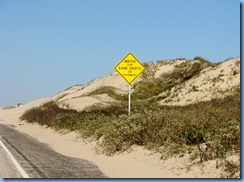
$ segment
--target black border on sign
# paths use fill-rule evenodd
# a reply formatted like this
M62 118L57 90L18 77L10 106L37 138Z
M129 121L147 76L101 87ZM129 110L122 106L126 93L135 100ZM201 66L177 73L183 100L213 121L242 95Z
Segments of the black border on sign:
M127 83L131 84L137 77L141 75L141 73L145 71L145 68L143 64L130 52L115 66L115 70L124 78L124 81L125 79ZM131 55L143 68L143 70L132 80L130 81L132 82L127 81L124 77L116 68L123 60L124 62L124 59L128 56Z

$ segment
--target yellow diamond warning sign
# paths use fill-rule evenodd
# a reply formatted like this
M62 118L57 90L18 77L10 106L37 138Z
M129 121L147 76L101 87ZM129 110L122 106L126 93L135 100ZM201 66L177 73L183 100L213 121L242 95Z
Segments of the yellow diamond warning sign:
M139 76L145 69L144 67L136 57L131 53L129 53L129 54L125 56L126 57L122 59L115 68L115 69L129 84Z

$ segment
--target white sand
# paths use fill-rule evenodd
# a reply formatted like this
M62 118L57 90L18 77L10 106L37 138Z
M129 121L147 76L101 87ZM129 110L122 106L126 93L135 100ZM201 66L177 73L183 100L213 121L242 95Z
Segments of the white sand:
M155 78L157 78L164 74L167 74L171 72L176 68L174 67L182 63L186 62L186 60L169 60L171 61L167 61L160 65L160 64L159 62L158 69L155 74Z
M60 102L74 98L77 98L89 93L101 87L107 86L111 86L117 88L118 90L118 92L125 93L127 92L128 88L128 84L117 72L113 72L113 73L108 74L105 76L94 80L90 82L83 87L75 90L72 87L71 89L73 90L67 89L66 91L62 92L57 95L56 95L52 98L58 98L58 96L62 95L64 96L60 99L57 100L60 101Z
M78 111L82 111L83 110L87 107L92 106L97 104L104 105L108 104L110 102L114 102L115 100L110 97L106 94L98 94L100 95L90 96L85 96L77 98L73 98L66 100L62 102L59 102L62 104L66 104L71 108Z

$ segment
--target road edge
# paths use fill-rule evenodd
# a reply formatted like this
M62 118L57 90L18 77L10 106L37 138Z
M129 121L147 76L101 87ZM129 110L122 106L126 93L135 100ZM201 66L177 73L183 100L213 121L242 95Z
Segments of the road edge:
M24 170L21 166L13 156L11 153L3 143L0 139L0 145L4 150L7 154L12 162L15 166L23 178L30 178L29 176ZM2 138L1 134L0 137Z

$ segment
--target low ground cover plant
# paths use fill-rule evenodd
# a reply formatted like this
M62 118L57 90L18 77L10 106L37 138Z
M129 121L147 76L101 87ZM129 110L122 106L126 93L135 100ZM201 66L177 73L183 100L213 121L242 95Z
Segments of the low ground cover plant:
M109 106L95 109L91 108L85 111L80 112L70 109L62 109L53 101L47 103L39 107L33 108L27 111L21 116L21 120L24 120L30 123L37 123L58 129L66 129L79 131L83 137L92 137L95 139L104 138L101 144L104 153L111 155L117 152L126 150L134 144L144 146L150 149L158 149L163 146L167 148L171 147L171 152L176 153L188 151L184 150L177 150L185 146L196 146L204 143L207 147L207 159L219 158L223 158L230 152L239 152L240 148L240 94L236 93L223 99L214 99L210 101L198 103L186 106L167 106L151 105L151 107L145 107L146 104L150 105L150 103L137 103L132 106L132 114L128 117L127 112L126 104L115 103Z

